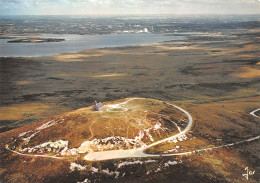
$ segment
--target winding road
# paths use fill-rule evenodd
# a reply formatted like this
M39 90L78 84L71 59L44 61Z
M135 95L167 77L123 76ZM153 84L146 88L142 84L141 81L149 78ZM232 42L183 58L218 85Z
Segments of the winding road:
M143 152L146 150L152 147L168 141L179 137L180 136L184 135L191 129L193 122L192 116L185 110L175 105L157 100L155 100L163 103L176 108L184 113L188 118L188 123L185 129L179 133L170 137L161 140L151 144L147 146L140 147L140 148L125 150L113 150L109 151L95 152L87 154L84 158L85 160L90 161L97 161L113 159L133 158L136 157L152 157L165 156L161 154L147 154ZM146 99L144 98L133 98L119 104L112 105L112 106L113 107L119 107L124 104L127 104L129 101L139 99ZM108 105L109 108L111 105Z
M184 113L188 118L188 123L185 129L179 133L170 137L161 140L153 143L149 145L143 146L139 148L134 149L122 150L116 150L97 152L90 153L85 156L84 159L88 161L98 161L116 159L136 158L143 157L154 157L171 156L175 156L188 155L194 153L211 150L235 145L260 139L260 135L253 137L249 139L237 142L219 146L208 148L200 149L192 151L180 153L170 154L146 154L145 151L146 150L154 146L161 144L170 140L178 138L180 136L184 135L188 132L189 132L193 124L193 120L191 115L185 110L180 107L176 106L176 105L161 101L155 99L151 99L153 100L161 102L168 105L176 108ZM47 158L61 159L65 158L57 156L39 155L29 154L25 154L9 149L8 145L6 145L6 149L16 154L24 156L31 156ZM124 102L116 104L108 105L107 106L107 107L112 108L117 108L124 107L123 105L128 103L129 101L146 99L147 98L131 98ZM253 116L259 118L255 113L260 110L260 108L259 108L249 113ZM121 112L123 111L119 111L117 112ZM97 111L100 112L102 111Z
M258 111L260 111L260 108L259 108L255 110L250 113L251 115L255 117L260 118L260 116L257 116L255 113Z
M135 149L123 150L115 150L109 151L95 152L87 154L84 158L85 160L90 161L98 161L114 159L136 158L141 157L153 157L172 156L176 156L187 155L204 151L207 151L220 148L231 146L239 144L256 140L260 138L260 135L249 139L237 142L219 146L208 148L201 149L187 152L171 154L147 154L143 152L149 148L155 146L173 139L177 138L182 135L184 135L191 129L193 122L192 116L185 110L175 105L165 102L164 103L166 104L174 107L180 110L184 113L185 113L188 118L188 124L184 130L177 134L168 138L158 141L147 146L144 146L140 148ZM255 111L256 113L260 108L250 113L252 115L259 118L259 116L255 115ZM129 101L134 99L131 99L127 101L119 104L125 104ZM136 99L145 99L143 98L133 98Z

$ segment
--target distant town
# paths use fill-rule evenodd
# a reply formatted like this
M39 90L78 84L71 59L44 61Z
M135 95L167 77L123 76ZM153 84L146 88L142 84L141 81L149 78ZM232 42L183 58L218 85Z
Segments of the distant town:
M87 34L107 34L116 33L120 34L135 33L173 33L195 31L207 31L219 29L224 27L232 29L235 28L251 27L260 26L257 21L257 16L251 15L246 18L252 21L247 21L246 25L237 20L241 18L238 16L234 17L232 16L228 17L216 16L160 16L133 16L129 17L125 16L103 17L56 16L0 16L0 35L13 34L24 34L29 33L36 34L40 33L53 34L78 34L82 35Z

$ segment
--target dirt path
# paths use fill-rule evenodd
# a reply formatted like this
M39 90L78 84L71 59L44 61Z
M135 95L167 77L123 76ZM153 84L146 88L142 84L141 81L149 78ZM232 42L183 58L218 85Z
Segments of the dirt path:
M186 134L191 129L193 122L192 116L185 110L180 107L176 106L176 105L165 102L163 102L163 103L171 106L176 108L184 113L188 118L188 123L185 129L179 133L170 137L161 140L151 144L147 146L143 146L139 148L134 149L122 150L116 150L97 152L90 153L85 156L84 159L88 161L98 161L114 159L132 158L143 157L151 157L172 156L188 155L190 154L205 151L221 148L235 145L260 139L260 135L253 137L249 139L237 142L219 146L208 148L191 151L187 152L171 154L147 154L143 152L149 148L155 146L173 139L178 138L178 137ZM61 159L65 159L61 157L43 155L24 154L13 150L9 149L8 145L6 145L6 149L16 154L26 156L31 156L47 158ZM126 104L130 101L135 100L142 100L146 98L131 98L124 102L117 104L107 105L108 107L113 108L121 107L122 105ZM249 114L253 116L259 118L255 113L260 110L260 107ZM90 127L91 128L91 126L96 122L93 122ZM92 136L93 134L91 129L90 129ZM155 100L161 102L163 101Z
M260 116L257 116L255 113L260 110L260 108L259 108L255 110L250 113L251 115L255 117L260 118Z
M151 144L148 146L146 147L149 148L157 145L168 141L176 138L182 135L184 135L191 129L193 122L192 116L185 110L175 105L165 102L164 103L168 105L169 105L178 109L184 113L185 113L188 118L188 124L184 130L177 134L168 138L161 140Z
M6 144L6 147L5 147L7 150L19 155L24 156L39 157L47 158L60 159L65 159L61 157L60 157L45 155L41 155L27 154L20 153L16 151L9 149L9 148Z
M260 139L260 135L249 139L237 142L219 146L208 148L191 151L187 152L171 154L148 154L144 153L144 151L151 147L155 146L173 139L185 134L191 129L193 122L192 116L185 110L175 105L165 102L164 103L174 107L180 110L186 114L188 118L189 119L188 124L185 129L178 134L175 135L170 137L156 142L151 144L148 146L135 149L125 150L119 150L107 151L90 153L85 156L84 159L88 161L99 161L113 159L133 158L140 157L151 157L172 156L176 156L187 155L204 151L207 151L220 148L236 145L246 142L249 142ZM260 110L260 109L258 109L250 113L252 115L259 118L259 116L256 116L255 113L256 111Z
M140 148L125 150L115 150L109 151L95 152L87 154L84 158L85 160L92 161L97 161L113 159L131 158L136 157L155 157L162 156L162 154L154 154L156 155L148 154L144 153L144 151L151 147L155 146L168 141L179 137L180 136L184 135L191 129L193 122L192 116L185 110L175 105L165 102L163 102L163 103L176 108L184 113L188 118L188 123L185 129L179 133L170 137L161 140L151 144L147 146L144 146ZM141 99L146 99L144 98L133 98L119 104L109 105L107 106L110 107L119 107L119 106L127 103L132 100ZM158 101L161 102L163 101Z

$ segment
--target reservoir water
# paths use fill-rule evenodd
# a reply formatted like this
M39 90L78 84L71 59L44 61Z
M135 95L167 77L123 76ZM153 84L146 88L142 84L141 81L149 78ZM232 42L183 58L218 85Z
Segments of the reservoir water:
M83 35L65 34L61 35L55 34L45 34L40 37L51 38L61 38L66 40L62 42L56 42L34 43L8 43L9 39L0 39L0 57L27 57L48 56L68 52L73 52L88 49L123 46L145 44L154 43L173 40L182 40L185 38L182 36L174 36L159 34L117 34L95 35Z

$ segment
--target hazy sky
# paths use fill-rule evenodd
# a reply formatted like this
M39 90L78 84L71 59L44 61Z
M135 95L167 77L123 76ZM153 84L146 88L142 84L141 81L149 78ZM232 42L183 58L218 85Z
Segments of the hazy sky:
M12 15L16 14L21 15L72 15L105 14L260 14L260 0L0 0L0 15Z

